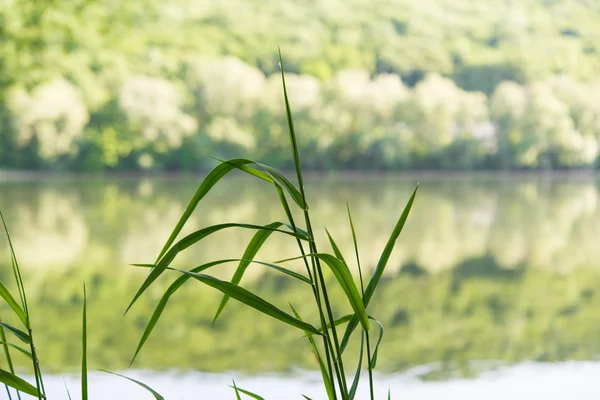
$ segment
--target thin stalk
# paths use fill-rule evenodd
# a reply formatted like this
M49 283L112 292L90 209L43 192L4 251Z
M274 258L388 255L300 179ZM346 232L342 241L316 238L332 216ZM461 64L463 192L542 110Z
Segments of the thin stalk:
M314 268L314 260L311 260L313 265L313 272L311 272L303 245L299 238L296 238L299 249L303 257L303 259L307 272L312 283L311 287L312 287L314 297L317 304L322 328L324 334L323 341L324 339L325 356L327 363L329 378L331 382L335 381L333 372L330 352L333 353L333 349L327 328L327 324L325 320L320 299L318 281L314 280L315 273ZM293 229L296 230L296 225L292 214L284 194L282 190L276 185L276 187L286 214ZM339 382L341 382L341 377L338 369L336 366L336 376ZM337 400L337 395L334 389L333 393L334 397ZM312 240L310 236L308 240Z
M285 82L285 76L281 51L279 51L279 59L281 68L282 82L284 94L286 113L295 168L299 186L304 205L303 209L310 241L309 248L316 253L316 246L314 240L314 234L311 227L304 187L304 183L299 154L297 140ZM313 271L313 275L318 275L321 285L321 290L323 294L323 298L331 325L337 354L334 360L334 366L336 366L336 373L339 368L338 378L340 385L340 389L344 398L348 398L348 393L339 344L335 327L335 322L328 297L325 283L322 275L322 271L319 260L312 259ZM323 333L328 336L326 324L323 328ZM322 307L318 300L320 313L323 319ZM316 292L319 293L318 286Z
M367 305L365 301L365 294L362 271L359 254L358 245L354 226L350 212L349 204L347 205L350 224L354 243L355 253L358 269L362 295L363 303L366 309ZM371 350L370 345L369 332L365 332L366 334L367 360L369 379L370 392L370 396L371 400L374 400L374 387L372 370L371 365Z
M34 343L32 338L30 345L30 349L33 361L34 373L36 381L36 387L38 390L38 399L42 399L46 397L43 391L43 385L41 381L42 379L36 352ZM31 338L32 329L29 329L29 334Z
M6 337L4 332L4 328L0 325L0 340L2 340L5 355L9 370L13 375L14 373L14 368L10 354L10 350L7 343ZM10 391L7 385L5 385L7 393L8 393L9 400L13 399L12 398ZM21 398L19 392L20 391L16 391L18 399L21 400ZM0 317L0 322L2 322L1 318Z

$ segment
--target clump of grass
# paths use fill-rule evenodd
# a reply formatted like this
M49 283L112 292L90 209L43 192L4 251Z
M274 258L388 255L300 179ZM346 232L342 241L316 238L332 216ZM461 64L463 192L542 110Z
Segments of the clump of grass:
M329 400L354 400L363 368L363 357L366 353L370 399L374 399L374 384L372 371L376 366L377 356L384 328L368 311L368 305L375 292L397 240L405 224L417 192L416 188L396 223L372 275L365 286L362 272L355 227L348 206L348 221L354 244L354 255L359 274L356 280L351 274L349 265L334 239L327 230L328 242L334 254L323 252L321 244L316 242L309 205L307 201L296 135L283 70L283 63L280 53L281 74L290 145L295 167L295 183L273 167L248 159L217 160L220 164L212 170L201 183L153 264L135 264L152 269L131 301L126 312L157 279L168 271L181 275L166 290L152 314L133 357L134 361L159 320L170 298L188 280L193 279L223 293L222 301L216 311L214 321L218 319L231 298L304 333L316 357ZM225 223L202 228L176 241L182 229L201 201L220 180L233 170L241 171L264 183L272 185L274 195L278 197L283 212L288 220L284 222L277 221L266 225L254 225L242 223ZM318 321L306 322L290 303L291 314L242 287L240 283L245 271L253 264L260 264L306 284L307 294L312 297ZM225 229L246 229L256 231L241 259L220 259L185 271L170 266L178 254L212 234ZM287 259L271 262L258 261L253 258L272 234L284 236L296 242L299 253ZM330 289L324 276L331 272L335 278L335 284L339 285L345 294L349 313L341 316L334 315L329 296ZM351 384L347 380L347 370L343 354L357 327L361 342L357 365ZM220 265L233 262L239 263L230 281L224 281L206 273ZM300 274L286 267L286 263L293 260L302 260L306 273ZM261 396L240 389L233 383L237 399L242 393L257 399ZM373 324L379 329L374 348L371 338ZM301 221L295 221L291 207L297 208L302 216ZM345 324L344 333L338 330Z
M267 165L246 159L219 160L219 165L210 172L200 185L154 263L136 265L150 268L150 272L128 306L127 311L152 284L168 270L179 275L163 295L150 318L133 357L133 362L158 322L170 298L188 280L192 279L223 292L223 298L215 313L214 321L218 319L231 298L304 333L315 355L321 372L324 388L330 400L354 400L362 373L365 351L370 397L374 400L374 384L372 371L376 366L377 356L383 333L383 326L368 311L368 305L375 292L396 242L405 224L417 192L416 187L395 226L365 288L354 223L348 205L348 221L353 240L356 263L359 273L357 279L351 274L349 265L332 236L326 231L333 254L322 251L315 238L309 205L307 201L296 135L289 103L282 60L280 55L283 90L290 142L296 173L296 185L279 171ZM240 223L227 223L210 226L193 232L176 242L178 235L200 202L223 177L233 170L239 170L273 186L274 192L278 197L287 221L260 225ZM4 384L9 400L13 400L13 393L20 400L23 393L42 399L46 398L42 373L36 351L30 315L20 269L4 218L0 211L0 216L8 239L12 268L18 294L16 299L4 284L0 281L0 295L11 309L18 324L0 321L0 338L8 370L0 369L0 383ZM306 284L307 295L311 296L318 320L306 322L290 303L290 314L239 285L245 272L252 264L259 264ZM256 231L242 257L217 260L186 270L172 269L171 264L179 253L209 236L224 229L246 229ZM271 263L253 259L272 234L282 235L296 242L299 253L289 258ZM83 286L81 390L83 400L88 399L87 334L87 292ZM325 277L330 272L345 295L349 313L341 316L334 315L329 297L329 289ZM353 379L348 386L344 350L358 327L361 343ZM35 386L15 374L11 353L12 349L18 351L31 359ZM231 262L239 263L231 281L224 281L204 272L210 269ZM286 267L286 263L293 260L302 260L306 273L299 273ZM255 399L263 399L259 395L240 388L233 382L236 398L241 399L242 394ZM115 373L144 388L158 400L163 400L162 396L144 383ZM378 329L377 340L373 348L371 339L372 320ZM303 220L299 223L293 217L292 206L299 209ZM7 340L6 332L24 344L17 345ZM344 334L337 330L344 325Z

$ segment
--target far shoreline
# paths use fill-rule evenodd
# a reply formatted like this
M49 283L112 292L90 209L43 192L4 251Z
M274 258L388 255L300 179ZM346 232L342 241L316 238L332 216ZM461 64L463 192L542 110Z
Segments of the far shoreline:
M304 176L308 179L331 180L346 181L344 180L383 179L436 180L440 179L463 180L479 179L486 178L515 180L526 179L554 179L585 180L594 179L599 176L600 170L586 169L566 170L415 170L334 170L328 171L310 170L304 171ZM204 178L210 170L196 171L141 171L99 172L20 170L0 170L0 182L18 182L48 180L54 181L109 180L172 179L183 179ZM295 171L283 170L282 172L291 178L295 178Z

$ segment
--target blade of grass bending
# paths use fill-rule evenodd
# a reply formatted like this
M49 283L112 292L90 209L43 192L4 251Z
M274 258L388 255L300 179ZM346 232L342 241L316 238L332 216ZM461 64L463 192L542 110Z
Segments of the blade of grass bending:
M131 366L147 340L158 321L171 296L188 280L192 278L192 276L184 274L175 280L164 293L154 311L144 331L135 353L130 363ZM299 274L276 265L253 260L252 262L264 265L275 269L305 282L311 284L310 280ZM207 263L191 269L191 272L198 273L214 266L226 263L242 261L239 259L224 259Z
M271 166L251 160L245 159L237 159L228 161L223 160L219 160L251 175L271 183L276 183L280 186L286 189L296 204L302 209L309 209L301 193L288 178L275 168ZM256 165L263 169L266 173L245 165L245 164L251 163ZM245 162L240 164L240 160Z
M376 367L377 358L380 344L384 333L384 329L382 324L376 319L370 316L369 315L369 319L373 320L378 325L380 329L378 339L374 350L373 355L369 362L370 368L373 369Z
M281 263L306 257L313 257L319 259L329 266L340 285L344 291L349 302L355 313L358 317L362 326L365 331L369 331L369 326L368 317L361 297L351 275L346 266L343 265L342 262L332 255L325 253L314 253L307 255L279 261L275 263Z
M40 395L37 388L32 385L28 382L19 377L14 374L4 370L0 368L0 382L17 390L35 397L40 397Z
M156 400L164 400L164 397L158 393L153 389L147 385L139 381L129 377L117 373L102 369L99 371L111 374L128 380L134 383L135 383L145 389L149 392L154 396Z
M358 267L359 276L361 288L361 292L363 299L363 303L365 298L365 292L362 271L360 259L359 254L358 243L357 239L356 232L351 214L350 208L347 202L347 209L349 222L350 224L357 265ZM370 338L368 332L365 336L364 333L361 336L361 347L363 338L364 338L366 342L368 366L369 389L370 393L370 399L375 400L374 391L373 369L370 362L371 358L371 351Z
M246 270L250 263L251 262L246 260L252 260L265 242L268 239L272 232L267 230L259 230L253 237L247 247L242 256L243 261L240 262L230 282L234 284L239 284ZM229 296L225 295L222 299L213 319L213 324L215 323L229 300ZM283 225L279 222L275 222L266 226L276 229Z
M290 236L299 237L297 233L271 228L264 226L248 224L232 223L225 223L207 227L194 232L188 235L171 247L157 263L139 289L131 302L124 313L126 313L149 286L165 271L168 266L175 258L177 254L208 236L223 229L236 227L237 228L260 230L269 230L282 233Z
M303 397L307 400L312 400L312 399L305 395L302 395L302 397Z
M187 221L200 201L211 189L217 182L234 168L232 165L226 164L220 164L211 171L204 179L196 191L190 202L184 211L184 212L159 254L156 261L158 262L167 251L176 238Z
M87 358L87 300L86 287L84 282L83 284L83 300L82 323L82 350L81 373L81 380L82 400L88 400L88 381Z
M299 320L290 315L263 299L249 291L239 286L226 281L223 281L211 276L177 269L172 269L191 276L197 280L220 291L234 299L271 317L279 320L287 324L312 333L317 335L321 335L317 328L309 324Z
M310 333L305 331L304 333L308 340L318 361L323 381L329 400L332 400L336 398L335 394L335 390L333 387L331 379L329 377L328 372L319 350L314 339ZM295 316L300 320L303 320L299 314L290 302L290 306Z
M235 389L240 393L244 394L255 399L260 400L264 400L264 398L256 394L249 391L235 386L230 386Z
M4 341L0 341L0 344L7 346L9 346L15 349L26 356L30 359L32 359L32 354L27 350L15 345Z
M0 280L0 295L7 303L23 323L27 327L27 318L23 310L16 301L2 282Z
M418 188L418 184L412 194L393 230L391 235L377 264L375 271L366 288L363 300L365 307L369 304L371 298L374 293L377 286L385 269L390 256L397 240L404 226L409 214L415 198ZM358 323L358 318L353 318L349 323L342 339L341 346L341 350L344 351L352 334Z
M12 333L19 339L25 343L28 344L32 343L31 342L31 336L26 333L4 322L0 322L0 325L7 329Z
M355 374L353 382L349 391L349 396L350 400L353 400L356 394L361 373L362 362L364 350L364 344L365 332L362 332L361 337L361 343L360 348L358 365Z
M233 384L233 387L235 391L236 397L237 400L241 400L241 397L237 387L234 380L232 380Z

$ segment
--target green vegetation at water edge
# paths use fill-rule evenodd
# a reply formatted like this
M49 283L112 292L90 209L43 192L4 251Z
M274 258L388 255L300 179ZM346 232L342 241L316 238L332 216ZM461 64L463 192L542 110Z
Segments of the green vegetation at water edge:
M288 56L290 97L295 114L305 169L422 169L589 168L597 166L600 146L600 92L599 3L591 0L532 0L512 2L501 0L398 0L374 2L336 0L256 2L229 0L216 2L133 0L121 5L103 0L58 2L25 0L4 0L0 8L0 169L47 169L87 171L209 169L208 154L226 158L242 153L279 167L293 168L282 117L275 50L279 44Z

